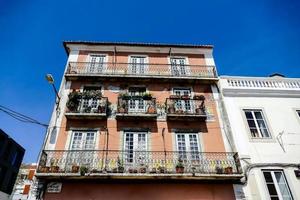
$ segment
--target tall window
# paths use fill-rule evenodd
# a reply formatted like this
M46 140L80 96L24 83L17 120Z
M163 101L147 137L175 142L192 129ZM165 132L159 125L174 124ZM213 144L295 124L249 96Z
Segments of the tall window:
M130 59L129 71L133 74L144 74L146 70L146 57L144 56L131 56Z
M184 112L192 112L194 110L193 107L193 101L192 101L188 99L187 100L177 99L179 100L175 100L175 107L176 111L178 110L182 110ZM175 95L182 96L191 96L191 91L190 89L178 88L174 88L173 90L173 94Z
M80 131L75 131L74 133L73 131L73 136L71 146L71 150L93 150L95 149L95 145L96 133L91 131L84 132Z
M291 192L289 188L284 174L282 170L263 170L263 174L265 179L268 190L271 200L292 200L293 198L291 194Z
M93 161L95 154L96 153L92 150L95 150L96 138L96 132L92 131L74 131L72 137L70 148L70 150L78 150L76 151L70 151L68 154L67 165L70 167L75 163L79 165L83 165L88 166L94 164Z
M262 110L250 110L246 109L244 111L247 121L250 131L252 137L255 138L269 138L271 137L265 121Z
M90 55L90 63L89 67L88 72L93 73L102 73L104 69L105 60L106 56L104 55Z
M144 87L133 87L129 88L129 95L133 97L129 100L128 112L145 112L146 106L145 107L145 102L142 97L142 95L146 92L146 88Z
M124 144L125 156L126 162L135 164L140 163L142 164L146 157L147 143L147 133L145 132L125 132L124 135Z
M171 68L171 73L172 75L177 76L187 75L187 71L188 73L186 66L186 59L184 58L170 58Z
M200 149L198 135L197 133L176 133L176 136L177 150L181 159L186 160L198 160L199 158L199 153Z

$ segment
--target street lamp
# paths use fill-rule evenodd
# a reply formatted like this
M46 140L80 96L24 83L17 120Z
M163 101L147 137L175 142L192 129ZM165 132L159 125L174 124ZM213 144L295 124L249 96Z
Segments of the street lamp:
M49 84L51 84L58 100L56 103L57 107L58 106L60 101L60 97L59 96L56 88L54 84L54 79L52 75L53 74L46 74L46 76L45 77Z

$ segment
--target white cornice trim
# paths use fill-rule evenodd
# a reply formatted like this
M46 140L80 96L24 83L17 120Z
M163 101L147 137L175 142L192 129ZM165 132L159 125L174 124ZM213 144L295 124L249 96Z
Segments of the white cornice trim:
M265 89L233 89L223 88L222 91L224 96L233 97L276 97L285 98L283 97L290 98L300 98L300 91L298 90L281 90L275 89L277 90Z

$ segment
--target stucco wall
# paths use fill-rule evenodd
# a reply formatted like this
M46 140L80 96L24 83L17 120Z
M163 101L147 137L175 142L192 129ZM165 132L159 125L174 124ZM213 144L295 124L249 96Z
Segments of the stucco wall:
M228 184L192 184L194 183L186 184L171 184L167 183L161 184L141 184L101 184L93 183L95 184L73 183L67 183L63 184L61 193L55 194L46 193L45 200L83 200L81 199L90 200L124 200L128 199L133 200L180 200L230 200L234 199L234 197L232 185Z

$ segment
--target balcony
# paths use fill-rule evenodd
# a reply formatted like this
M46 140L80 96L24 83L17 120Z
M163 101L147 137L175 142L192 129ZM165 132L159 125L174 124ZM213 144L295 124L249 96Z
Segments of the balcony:
M217 76L215 66L201 65L187 65L165 64L159 64L125 63L103 63L81 62L69 62L67 71L65 76L68 80L72 80L85 77L102 78L106 77L110 78L114 77L133 78L138 78L139 80L151 78L156 78L162 80L162 78L174 79L178 80L183 79L187 80L192 79L196 79L217 80Z
M156 99L151 97L139 96L127 96L123 95L123 96L118 98L118 106L116 116L117 119L156 119L157 115L156 104Z
M207 119L208 113L209 105L205 100L204 96L199 97L199 99L192 99L188 96L172 96L171 98L167 98L166 101L166 107L167 119L170 120L187 120L192 121L197 120L204 121Z
M123 178L134 179L139 178L152 179L161 178L172 179L176 178L185 179L226 180L238 180L242 177L242 173L238 155L237 153L229 152L215 152L211 153L197 152L156 151L134 151L130 150L126 151L110 150L64 150L60 151L56 150L51 151L43 150L37 173L37 177L54 178L92 178Z
M105 97L101 97L101 95L93 94L85 92L79 92L73 91L75 92L70 93L68 102L67 103L67 109L65 115L68 119L102 119L107 117L107 111L108 99Z

